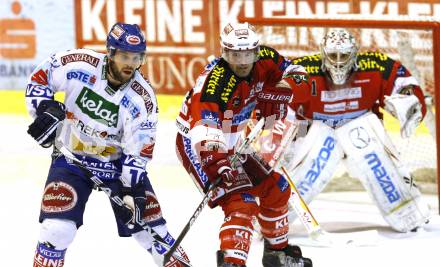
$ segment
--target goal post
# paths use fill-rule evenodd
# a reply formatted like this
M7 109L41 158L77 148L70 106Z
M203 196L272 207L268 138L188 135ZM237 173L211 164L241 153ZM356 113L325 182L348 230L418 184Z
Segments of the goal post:
M328 28L346 28L352 31L356 31L355 37L359 38L363 35L362 31L378 31L375 35L367 36L367 46L360 45L360 50L375 50L388 54L394 59L400 60L419 81L426 94L433 97L435 114L434 118L436 132L439 132L440 124L440 115L438 111L440 106L440 97L436 97L440 92L440 20L427 16L422 17L392 16L337 15L333 17L312 15L305 17L296 16L291 18L283 17L261 18L250 18L238 17L239 21L248 22L256 27L262 38L262 43L275 48L282 54L289 57L297 57L319 53L318 41L324 37L324 30ZM426 144L426 150L432 150L432 154L426 153L422 139L412 138L415 143L414 147L421 150L421 155L429 157L434 162L432 167L435 177L440 212L440 172L438 168L440 164L440 136L433 133L433 145ZM390 45L383 45L377 36L387 36ZM409 46L399 44L400 39L406 39ZM414 154L410 150L407 154ZM305 38L300 34L309 36ZM411 50L414 45L415 52Z

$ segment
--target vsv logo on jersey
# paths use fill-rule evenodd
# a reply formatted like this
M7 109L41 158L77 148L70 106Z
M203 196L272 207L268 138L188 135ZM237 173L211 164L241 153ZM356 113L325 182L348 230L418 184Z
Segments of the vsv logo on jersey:
M118 121L118 117L119 107L115 104L108 101L88 88L84 87L75 102L79 107L83 113L87 114L90 118L94 119L101 123L109 126L110 127L116 127Z
M331 155L331 154L335 147L335 139L329 135L325 140L323 146L320 150L316 158L312 162L312 166L307 172L304 180L299 183L297 187L301 195L303 195L312 188L312 186L317 179L320 175L322 171L325 167Z
M368 164L373 172L375 177L379 183L383 191L387 197L390 203L392 203L400 199L400 195L395 186L391 180L387 172L379 158L377 154L373 152L364 156L364 157L368 162Z
M96 80L96 76L90 73L83 70L72 70L67 73L67 78L68 80L75 79L92 86L93 85L95 84Z
M29 97L29 96L34 97L45 97L50 98L54 96L54 93L50 90L47 89L47 87L40 86L38 85L28 84L26 90L26 96Z

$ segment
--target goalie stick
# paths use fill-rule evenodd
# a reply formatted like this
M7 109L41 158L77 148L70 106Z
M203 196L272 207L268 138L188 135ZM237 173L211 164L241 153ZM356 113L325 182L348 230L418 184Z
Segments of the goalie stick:
M208 191L204 196L201 202L197 207L193 214L190 218L172 246L171 246L169 250L165 255L164 262L167 262L177 248L180 244L203 209L207 204L212 194L214 188L221 182L220 176L211 186ZM265 121L262 117L244 140L236 151L231 160L231 164L234 164L238 159L240 154L245 151L260 132L260 130L263 128Z
M305 227L309 237L313 243L303 242L303 245L326 247L335 246L342 246L346 245L355 246L371 246L376 243L378 236L378 232L375 230L364 231L353 233L340 234L330 233L322 229L320 225L311 212L308 206L302 198L300 194L289 175L286 169L282 166L281 168L291 188L291 197L289 201L304 227Z
M81 161L74 156L66 147L62 146L57 147L62 154L76 166L81 169L90 180L96 185L98 189L105 192L105 193L110 199L113 202L117 205L131 210L131 209L127 207L125 202L108 187L105 184L101 179L97 177L88 169L83 165ZM159 244L165 248L170 250L171 248L160 235L155 232L146 222L135 219L134 221L151 235ZM192 265L185 259L176 253L174 253L178 246L176 246L172 253L166 258L168 259L164 261L163 266L170 260L171 256L174 257L186 267L192 267Z

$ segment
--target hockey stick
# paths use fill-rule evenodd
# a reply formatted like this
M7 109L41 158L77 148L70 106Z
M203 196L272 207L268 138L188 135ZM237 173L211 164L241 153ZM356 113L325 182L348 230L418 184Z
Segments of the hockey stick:
M221 182L220 176L211 186L203 197L202 201L197 207L193 214L190 218L172 246L171 246L170 250L166 253L164 258L164 262L167 262L177 248L180 244L203 209L207 204L212 194L214 188ZM231 160L231 164L233 164L238 160L240 153L244 152L248 148L250 144L260 132L260 130L263 128L265 121L262 117L248 135L243 141L238 148L233 156Z
M330 233L324 230L320 225L311 212L308 206L301 196L284 166L280 166L291 188L291 196L289 201L298 217L299 217L309 236L315 243L308 245L322 246L326 247L338 245L365 246L370 246L374 244L378 236L378 232L374 230L359 232L359 239L355 239L354 233L350 234L342 234L340 235L347 235L341 239L337 239L335 233ZM372 238L370 241L367 237ZM363 240L360 240L362 235Z
M74 165L81 169L84 173L97 187L99 189L105 192L106 195L117 205L121 207L129 209L131 212L131 209L127 207L125 202L107 186L105 184L101 179L97 177L88 169L83 165L81 161L74 156L66 147L62 146L61 147L57 147L61 153L65 156L67 160L71 161ZM159 244L165 248L169 248L170 247L160 235L155 232L153 228L143 221L139 221L135 219L135 223L137 224L149 233ZM192 267L192 265L185 259L176 253L174 253L176 249L174 249L173 253L169 255L168 260L164 261L163 265L169 261L172 255L174 257L186 267Z

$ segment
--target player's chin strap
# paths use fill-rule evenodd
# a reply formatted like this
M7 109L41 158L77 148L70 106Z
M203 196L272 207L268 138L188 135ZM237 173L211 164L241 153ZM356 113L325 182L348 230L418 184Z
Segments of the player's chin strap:
M215 182L211 184L211 186L194 212L177 238L174 244L170 248L164 257L164 262L168 262L171 257L182 241L183 239L189 231L196 219L200 214L203 209L207 204L211 196L214 189L221 181L221 176ZM231 159L232 166L238 160L240 155L247 149L252 142L258 135L263 128L265 122L265 118L261 118L252 130L240 145Z
M97 177L88 169L84 166L80 160L75 157L66 147L62 146L56 146L59 150L66 158L68 160L83 171L88 177L97 187L99 189L105 192L108 197L117 205L121 207L126 208L132 212L133 212L122 199L109 188L101 179ZM142 220L135 220L135 223L142 227L145 230L162 246L170 251L171 249L177 242L177 240L171 248L159 234L155 232L153 228L148 225L147 223ZM177 246L175 247L171 253L169 251L166 255L170 254L166 259L163 264L164 266L169 261L172 255L176 259L186 267L193 267L187 260L177 253L175 253Z

